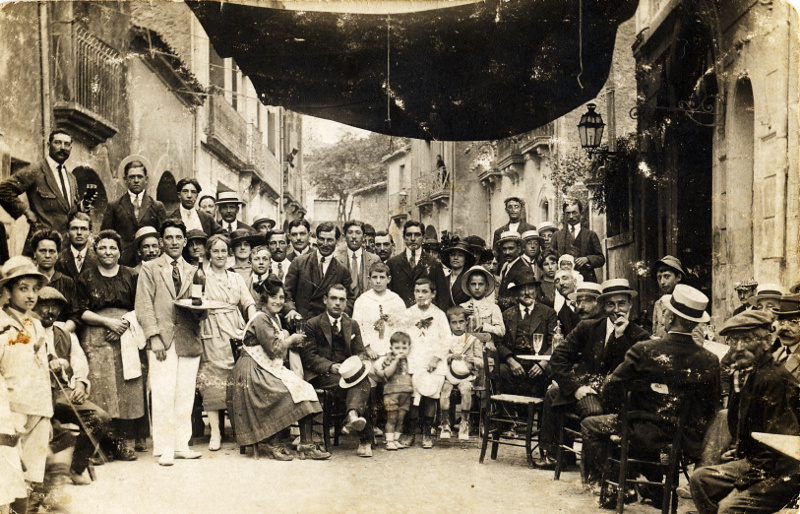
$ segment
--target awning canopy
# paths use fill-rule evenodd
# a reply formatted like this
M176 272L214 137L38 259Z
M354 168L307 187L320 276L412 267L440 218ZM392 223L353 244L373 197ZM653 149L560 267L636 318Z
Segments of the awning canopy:
M618 25L632 16L639 0L496 0L431 10L387 15L300 11L223 2L187 0L221 57L232 57L244 74L248 75L264 103L386 134L423 139L450 140L494 140L531 130L563 115L595 97L607 80Z

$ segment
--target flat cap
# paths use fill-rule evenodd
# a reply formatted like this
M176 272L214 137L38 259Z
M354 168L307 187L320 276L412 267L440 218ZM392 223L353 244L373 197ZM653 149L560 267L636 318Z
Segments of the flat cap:
M776 319L773 313L759 310L751 309L743 312L728 319L723 326L719 333L722 336L734 331L747 330L758 328L769 328Z

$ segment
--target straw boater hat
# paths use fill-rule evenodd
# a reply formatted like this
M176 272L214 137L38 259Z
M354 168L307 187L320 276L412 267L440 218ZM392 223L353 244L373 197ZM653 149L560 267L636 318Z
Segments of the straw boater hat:
M422 396L433 398L438 398L440 394L442 385L445 379L444 375L434 374L424 370L415 372L412 376L412 384L415 390Z
M771 311L780 319L791 319L800 316L800 294L792 294L790 295L785 295L781 297L780 304L778 309L772 308Z
M67 299L56 289L50 286L46 286L40 289L38 299L39 302L50 301L57 301L63 305L67 305L68 303Z
M602 290L601 285L594 282L581 282L576 286L576 291L568 295L571 301L575 301L579 295L589 295L593 296L598 297L602 294Z
M234 191L221 191L217 193L217 197L215 203L217 205L227 204L231 203L235 203L241 205L245 204L239 198L237 193Z
M544 232L547 231L552 231L554 232L558 230L557 226L551 222L547 221L543 221L545 222L540 223L537 228L540 235Z
M362 361L359 357L354 355L342 362L339 369L339 373L341 377L339 383L340 388L345 389L353 387L367 377L371 367L369 362Z
M117 172L119 177L124 177L124 170L127 165L132 162L137 161L141 162L145 169L148 173L155 172L149 160L143 156L134 154L126 157L119 163Z
M49 281L46 276L39 272L36 265L29 258L22 256L16 256L7 260L0 269L0 273L3 277L0 280L0 288L10 281L17 278L29 276L41 279L43 286L47 285Z
M675 314L685 319L698 323L705 323L710 320L710 316L705 310L709 301L708 297L698 290L690 286L682 284L677 284L674 289L672 294L667 294L662 297L663 302L666 307Z
M469 296L471 296L468 289L468 284L470 276L475 273L483 274L486 279L487 287L485 295L488 296L494 291L496 284L493 274L481 266L476 265L469 268L464 275L464 279L462 282L462 291Z
M268 231L272 230L275 226L276 225L276 221L268 217L262 217L255 219L252 224L252 227L257 229L258 226L263 223L268 223L269 225Z
M450 269L450 265L449 263L451 254L455 251L459 251L465 254L465 263L464 268L468 269L474 266L476 260L471 247L467 242L459 241L445 249L441 253L441 263Z
M744 311L739 314L728 319L720 330L718 335L725 336L732 332L737 331L752 330L758 328L770 328L776 317L771 312L753 309Z
M500 236L495 244L498 246L502 245L504 242L509 241L521 242L521 237L519 233L515 231L505 231L500 234Z
M160 234L154 227L148 226L143 226L136 231L134 241L134 247L138 249L141 242L146 238L151 237L160 238Z
M602 293L598 296L598 302L612 295L621 294L626 294L632 299L637 297L638 293L630 288L629 281L623 278L615 279L608 280L602 283L601 286Z
M655 262L652 267L651 274L655 278L658 270L660 266L665 266L686 276L686 273L682 267L680 260L673 256L667 255L660 259Z
M753 306L757 305L758 300L772 299L776 300L780 300L783 296L788 294L788 291L781 285L773 283L759 284L756 290L756 294L746 300Z
M454 359L447 368L447 373L446 378L448 382L455 385L467 381L474 380L475 378L470 371L466 362L461 359Z
M521 234L521 238L523 241L527 241L531 239L537 239L540 243L543 242L544 238L540 236L538 231L536 229L532 229L526 231Z

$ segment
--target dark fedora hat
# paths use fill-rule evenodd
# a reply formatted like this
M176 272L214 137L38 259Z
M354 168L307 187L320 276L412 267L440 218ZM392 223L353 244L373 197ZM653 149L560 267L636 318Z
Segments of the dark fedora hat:
M528 270L523 270L523 271L516 280L508 284L508 290L511 292L517 292L523 287L528 285L532 285L539 286L541 283L541 281L537 279L535 275L532 271Z
M800 316L800 294L792 294L788 295L783 295L780 300L779 309L771 308L772 312L780 319L794 318Z
M247 242L253 246L266 244L266 240L263 234L254 233L251 229L236 229L230 234L231 240L230 245L232 249L236 244L243 242Z
M465 254L465 264L463 269L470 269L475 263L475 257L472 246L467 243L462 241L458 241L441 252L441 258L442 264L450 268L450 258L453 252L459 251Z

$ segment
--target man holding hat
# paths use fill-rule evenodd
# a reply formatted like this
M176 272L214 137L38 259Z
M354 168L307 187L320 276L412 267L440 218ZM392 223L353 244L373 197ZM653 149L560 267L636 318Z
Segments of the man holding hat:
M515 232L519 234L529 230L534 230L537 228L523 220L524 201L518 197L509 197L504 200L505 208L509 221L494 232L493 241L493 246L497 245L501 237L504 232Z
M772 311L748 310L727 320L719 334L726 337L732 351L734 371L728 404L728 425L733 438L730 450L723 454L721 464L697 469L690 479L692 497L699 514L714 514L718 512L776 512L787 504L796 493L800 484L800 462L760 443L752 437L755 432L796 436L800 433L800 383L780 364L775 362L769 350L772 340L771 327L774 321Z
M346 394L346 417L343 433L357 432L359 436L358 457L372 457L372 429L368 421L364 416L367 412L370 392L370 382L366 379L371 369L362 340L360 326L344 312L348 302L348 291L342 284L333 284L324 296L326 311L319 315L308 320L305 327L305 332L308 343L300 349L300 354L308 381L316 388L328 390L335 394Z
M711 319L706 311L708 299L700 290L678 283L672 293L662 297L666 310L664 317L666 333L662 339L657 337L634 344L628 351L623 362L616 368L602 392L604 398L622 403L625 385L638 381L659 385L660 391L651 386L652 391L639 393L633 397L632 409L677 418L682 402L689 402L689 417L683 435L683 449L687 455L699 458L706 429L717 410L720 396L720 365L716 356L693 341L692 332L699 323L706 323ZM599 480L608 455L609 436L619 433L619 418L617 413L586 417L581 424L583 439L582 463L585 481L596 484ZM674 434L664 432L664 427L654 423L644 422L632 425L633 433L637 441L637 451L656 453L670 443ZM644 470L650 481L661 480L661 470ZM659 490L653 500L662 501Z
M744 311L753 307L748 301L748 299L755 295L758 282L751 278L751 279L735 283L734 288L737 294L741 304L734 310L733 315L736 315Z
M217 198L215 204L221 218L220 227L225 233L230 234L238 229L243 229L252 230L251 226L237 220L237 216L240 210L240 206L244 204L239 198L235 191L218 191Z
M800 295L796 294L782 296L780 302L780 307L772 311L776 314L778 321L777 336L780 346L773 354L775 361L784 366L796 379L800 380L800 330Z
M564 203L564 228L555 233L551 241L551 247L558 255L569 254L575 258L575 270L579 272L587 282L599 282L595 269L603 266L606 261L598 236L594 231L581 226L583 211L583 204L579 199Z
M122 160L118 168L118 174L122 175L128 189L116 202L109 203L102 223L101 230L111 229L117 231L121 238L122 244L119 264L131 267L136 266L136 250L133 243L137 230L144 226L159 227L168 218L164 205L150 196L146 191L148 183L148 170L152 168L148 160L141 155L131 155Z

